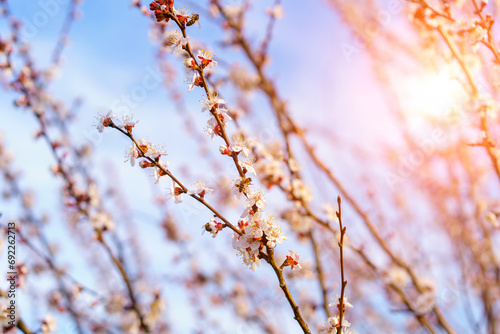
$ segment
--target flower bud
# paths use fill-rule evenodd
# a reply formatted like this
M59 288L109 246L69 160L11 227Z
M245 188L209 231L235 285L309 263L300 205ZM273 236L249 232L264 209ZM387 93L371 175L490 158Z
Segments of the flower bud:
M226 145L221 145L219 148L220 153L223 155L230 155L231 153L229 149Z
M184 60L183 63L187 68L189 68L193 69L197 67L197 66L194 59L192 58L188 58Z
M142 160L139 162L139 166L142 168L147 168L153 166L153 164L146 160Z

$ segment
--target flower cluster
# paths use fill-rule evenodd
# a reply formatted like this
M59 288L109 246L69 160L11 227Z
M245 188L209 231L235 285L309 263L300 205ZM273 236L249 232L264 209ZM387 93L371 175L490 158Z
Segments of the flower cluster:
M214 60L215 54L209 51L199 50L195 58L191 57L184 60L183 64L187 69L192 71L188 76L189 87L188 90L190 92L196 87L204 87L204 81L201 76L204 71L211 72L217 65L217 61ZM208 104L217 103L218 97L214 96L207 99ZM207 109L211 110L212 108Z
M110 216L107 213L103 212L95 212L91 217L91 223L94 228L96 232L102 232L108 230L112 230L114 227L114 223Z
M132 127L139 121L132 121L130 117L124 115L122 125L117 125L113 123L114 115L109 111L105 116L101 116L101 120L97 128L102 128L110 126L120 129L126 129L128 135L134 143L125 153L127 161L130 161L131 166L135 166L136 160L140 158L139 165L142 168L153 168L155 183L157 183L163 178L168 176L172 178L172 176L168 170L169 165L169 161L160 161L161 156L168 154L162 147L155 146L150 142L144 139L134 139L131 132ZM207 194L214 190L206 187L204 181L198 181L192 190L178 184L172 179L170 194L175 203L181 203L183 200L183 194L186 193L193 196L197 196L202 199ZM91 221L96 231L103 231L112 229L113 225L111 221L107 222L99 212Z
M312 218L302 213L299 208L293 208L283 212L282 217L287 221L289 226L296 232L297 232L299 237L303 237L308 238L309 233L314 223Z
M189 37L188 36L184 37L180 31L176 30L175 30L171 32L168 32L166 40L165 45L166 46L170 47L172 49L172 53L181 52L185 47L189 41Z
M264 210L267 204L267 202L263 196L263 192L259 190L255 191L248 189L246 192L247 199L245 201L246 208L242 214L241 218L247 217L248 215L252 216L256 216L256 215Z
M173 4L174 4L174 0L154 0L150 5L150 10L153 11L155 17L158 23L163 21L168 22L170 18L171 12L175 10L174 9Z
M421 277L420 282L422 291L415 300L414 307L419 314L424 314L430 312L435 305L436 305L437 289L435 281L429 277Z
M256 88L259 83L259 78L256 74L251 74L244 68L240 66L236 65L230 69L229 75L229 79L239 88L246 93L250 93Z
M389 271L387 275L387 283L392 284L398 288L401 289L405 288L411 281L411 279L408 273L405 269L398 266L393 266Z
M157 184L161 178L167 175L167 169L170 163L160 161L160 157L167 154L166 151L159 147L156 147L151 143L143 139L138 139L129 149L127 153L126 151L126 156L132 166L136 165L135 164L135 160L139 158L150 158L139 161L139 166L142 168L154 167L154 177ZM155 160L156 164L150 161L149 159Z
M251 153L248 140L243 136L239 135L241 136L234 136L233 141L233 142L228 148L228 146L224 144L219 147L219 150L222 155L226 155L231 156L235 155L238 156L241 152L245 158L249 158Z
M251 217L250 219L244 218L239 221L238 226L243 233L242 235L234 234L232 240L233 248L237 250L242 257L245 264L253 270L260 266L260 253L264 246L271 248L275 248L277 243L281 244L287 239L283 234L280 226L274 222L275 218L271 216L262 219L260 214Z
M192 190L188 190L188 194L193 195L191 194L195 194L197 195L201 198L205 198L204 197L206 194L215 191L212 189L208 188L205 186L205 182L201 181L199 181L193 186L196 187Z
M345 296L342 303L343 310L343 314L342 321L340 321L340 315L336 315L329 317L324 325L320 328L320 332L325 333L337 333L337 329L342 325L341 333L345 334L352 333L349 329L351 325L345 318L345 312L346 308L353 308L353 305L349 303ZM340 305L339 301L340 299L338 295L334 298L331 299L335 300L327 306L332 307L336 307L339 312L340 310Z
M140 121L134 121L131 116L126 115L122 117L122 119L117 121L115 124L114 120L116 116L114 115L112 110L109 110L106 115L102 115L98 117L98 123L97 128L100 133L102 133L105 127L114 126L118 128L123 129L130 133L134 126Z
M304 183L301 179L294 179L291 184L291 193L295 199L302 201L306 203L310 202L312 199L312 192L311 188Z
M155 291L154 296L154 298L150 305L150 309L148 313L145 318L146 323L150 326L153 327L160 318L161 320L162 313L165 309L165 305L164 301L161 296L159 291Z
M212 140L214 140L215 136L222 136L223 134L222 127L226 128L228 121L233 119L228 115L228 109L224 107L226 101L216 95L213 96L209 97L202 100L202 112L208 109L211 113L211 116L207 123L206 131L207 135L210 135Z
M251 157L251 147L243 135L235 137L233 143L229 140L225 129L228 123L232 119L226 106L226 101L216 93L211 93L205 76L207 72L212 72L217 65L214 52L200 50L196 53L192 53L184 27L193 25L198 19L198 14L190 15L187 10L176 10L164 2L156 1L150 5L158 22L171 19L177 23L182 33L176 32L170 34L166 45L172 47L174 52L185 50L188 57L182 62L189 72L187 80L189 84L188 91L191 92L196 87L204 88L206 96L201 102L201 112L207 111L211 114L207 123L206 132L213 141L217 135L225 141L219 148L220 153L233 159L238 172L238 178L233 184L232 191L235 198L245 197L245 209L242 213L237 228L233 226L217 213L203 227L204 231L209 232L214 238L226 227L232 228L235 232L232 237L232 245L242 257L245 264L253 270L260 265L260 259L274 256L274 252L268 252L286 240L280 227L273 216L263 216L267 204L263 191L252 189L251 185L252 179L246 175L251 173L257 176L256 165L257 158ZM300 180L296 180L290 187L289 193L293 193L295 200L307 202L311 199L310 191L305 185L299 184ZM281 267L290 266L293 271L301 268L299 255L290 251ZM186 189L172 180L171 195L175 202L181 202ZM206 188L203 183L199 183L194 190L186 191L191 195L195 195L202 199L213 189ZM279 6L269 15L277 19L283 15ZM289 169L296 172L299 168L292 158L289 162ZM282 176L273 176L271 181L279 185ZM248 86L257 85L257 80L253 80ZM159 179L163 174L159 172L154 175ZM134 158L133 152L128 155Z

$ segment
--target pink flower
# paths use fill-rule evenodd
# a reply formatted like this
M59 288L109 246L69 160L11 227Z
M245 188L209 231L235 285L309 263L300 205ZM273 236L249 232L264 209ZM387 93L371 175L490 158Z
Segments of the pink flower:
M101 133L103 132L104 128L110 126L112 123L112 118L113 120L115 116L112 114L112 110L110 110L105 116L101 116L99 123L97 127L98 131Z
M133 154L135 158L141 156L140 151L142 151L145 157L148 157L155 160L159 158L160 156L165 155L167 154L165 150L162 150L153 146L153 144L143 139L139 139L138 141L137 139L138 148L136 148L137 154L136 153L136 157L134 152ZM132 156L132 152L128 154ZM133 167L133 163L131 161L132 165Z
M182 33L177 30L175 30L168 36L168 40L167 45L171 47L172 49L172 53L178 52L183 50L184 46L189 42L189 36L188 36L184 38L182 34Z
M194 59L190 57L190 58L185 59L183 62L183 63L187 68L194 69L197 67L196 63Z
M197 57L200 61L201 63L201 67L204 68L211 69L217 66L217 62L213 59L215 56L215 54L209 51L207 51L199 50L198 53Z
M286 238L283 234L280 226L275 224L271 224L270 223L271 227L266 233L267 244L266 245L267 247L272 248L276 247L277 244L282 244L286 239Z
M220 222L217 221L213 218L211 218L209 223L207 223L204 227L204 231L207 231L211 233L213 238L215 238L219 231L221 231L224 227L225 225Z
M123 126L126 130L130 132L135 125L136 124L139 122L138 120L134 121L130 118L128 118L124 120Z
M231 151L237 153L244 152L242 153L246 156L244 157L248 157L250 153L250 150L246 147L244 145L236 144L232 144L230 148Z
M156 183L158 183L161 178L167 176L167 173L163 170L167 170L168 166L169 166L169 162L159 162L159 165L164 168L163 169L156 167L154 171L155 184Z
M139 152L137 148L136 148L135 145L131 146L128 152L126 152L126 156L128 160L130 160L131 167L135 165L135 158L136 160L139 156Z
M336 306L338 310L339 308L340 310L339 298L340 298L338 294L337 295L334 299L334 297L332 297L333 302L328 305L330 307L332 307ZM349 308L353 308L353 306L352 304L348 302L348 300L346 296L344 296L343 299L343 303L342 303L344 308L348 307Z
M174 8L174 13L181 25L184 25L188 20L189 15L188 11L184 8L181 8L176 10Z
M242 161L238 161L238 163L243 170L243 171L246 175L247 172L254 173L252 174L257 175L255 170L253 166L248 163Z
M175 200L173 201L177 204L182 202L183 200L183 189L176 183L172 179L171 187L170 192L171 190L170 196Z
M208 193L213 192L213 189L212 189L205 187L205 183L202 181L198 181L195 186L196 188L193 190L188 190L188 194L193 195L191 194L195 194L202 198Z
M289 250L289 255L286 256L285 264L290 266L292 270L295 270L296 267L298 271L299 270L302 268L300 264L299 265L300 257L297 253L296 253L291 250Z
M214 95L214 96L207 98L206 98L201 101L202 103L202 112L206 110L211 111L214 109L216 110L222 107L222 105L226 104L226 101L218 96L219 95Z
M198 72L194 72L193 76L191 79L191 83L189 84L188 91L191 92L194 88L195 86L199 87L203 87L203 82Z

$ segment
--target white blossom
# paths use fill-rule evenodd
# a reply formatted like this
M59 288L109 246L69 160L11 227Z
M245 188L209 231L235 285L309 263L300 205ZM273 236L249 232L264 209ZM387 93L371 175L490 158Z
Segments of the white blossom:
M42 325L40 329L42 333L46 334L50 334L55 332L57 329L56 322L54 317L51 316L53 315L48 314L42 322Z
M298 179L294 179L291 184L292 188L292 193L294 197L300 200L300 199L307 203L311 201L312 199L312 191L310 187L305 184L302 180Z
M108 213L104 212L97 212L91 215L91 223L95 230L100 231L109 230L113 230L114 228L114 223Z

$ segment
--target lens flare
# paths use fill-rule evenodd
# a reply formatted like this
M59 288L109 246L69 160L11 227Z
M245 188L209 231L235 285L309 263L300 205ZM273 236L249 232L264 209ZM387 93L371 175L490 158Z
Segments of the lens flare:
M429 118L442 121L446 121L451 111L457 108L464 102L467 95L459 79L449 69L438 72L431 72L420 75L411 76L403 80L400 89L401 96L405 106L405 111L410 118L430 119Z

